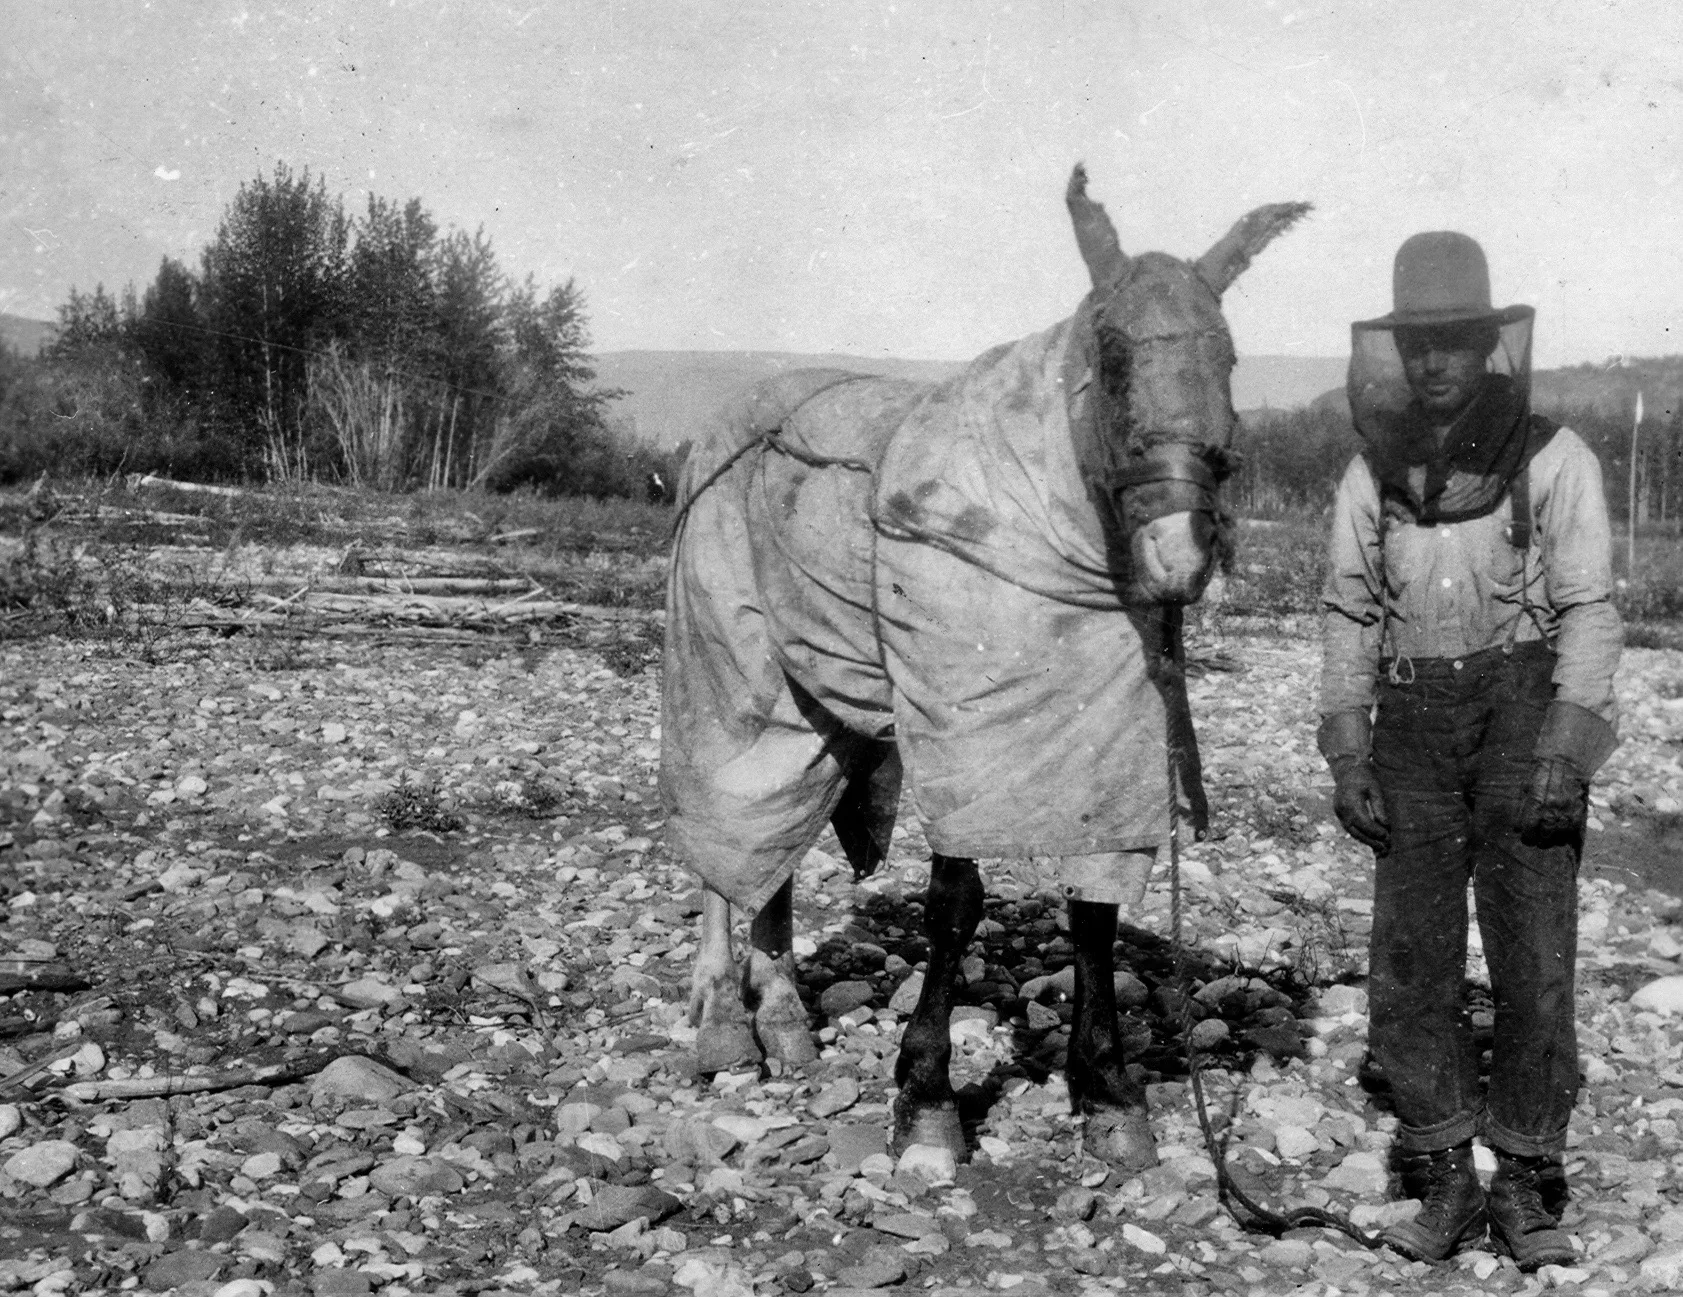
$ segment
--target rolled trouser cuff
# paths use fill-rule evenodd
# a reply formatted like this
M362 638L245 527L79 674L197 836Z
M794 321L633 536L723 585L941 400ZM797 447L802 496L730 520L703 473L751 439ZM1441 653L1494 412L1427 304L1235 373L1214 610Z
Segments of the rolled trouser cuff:
M1567 1127L1563 1126L1556 1132L1545 1135L1525 1134L1507 1128L1487 1115L1482 1132L1485 1142L1497 1150L1512 1155L1526 1157L1554 1156L1564 1152L1567 1138Z
M1400 1126L1397 1140L1405 1152L1420 1153L1435 1152L1461 1145L1480 1133L1480 1113L1470 1111L1433 1125L1421 1127Z

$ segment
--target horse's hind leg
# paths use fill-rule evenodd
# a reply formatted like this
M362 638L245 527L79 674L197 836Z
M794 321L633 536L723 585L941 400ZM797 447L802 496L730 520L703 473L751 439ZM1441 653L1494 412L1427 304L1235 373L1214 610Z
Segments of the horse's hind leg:
M923 917L930 955L921 997L903 1034L894 1077L900 1090L894 1105L893 1150L898 1154L914 1143L948 1148L959 1162L970 1160L949 1075L951 1048L949 1022L960 964L982 916L984 892L975 860L934 855Z
M1116 1005L1114 981L1114 947L1119 906L1071 899L1069 903L1071 939L1075 949L1075 1013L1065 1071L1075 1114L1084 1117L1083 1150L1089 1155L1125 1169L1138 1170L1158 1164L1156 1146L1149 1122L1143 1089L1127 1075Z
M731 950L731 910L726 898L711 890L705 890L699 949L693 966L689 1011L689 1023L699 1029L697 1040L697 1070L705 1075L758 1065L760 1058L743 998L742 975Z
M791 1066L805 1065L819 1058L809 1027L808 1014L796 988L793 949L792 877L777 891L755 917L751 926L748 977L749 998L753 1005L753 1027L766 1056Z

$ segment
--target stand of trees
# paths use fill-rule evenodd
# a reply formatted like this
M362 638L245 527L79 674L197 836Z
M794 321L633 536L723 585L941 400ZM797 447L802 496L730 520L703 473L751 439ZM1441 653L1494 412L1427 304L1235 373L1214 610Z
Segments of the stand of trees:
M362 213L350 217L321 181L283 166L239 188L196 270L167 257L143 293L72 292L60 311L59 331L32 380L0 384L0 479L50 471L93 473L153 471L191 478L327 478L386 489L533 486L555 494L642 495L647 473L661 461L652 451L620 446L605 417L612 393L595 392L583 295L572 281L549 288L509 280L483 232L442 231L417 198L400 205L372 195Z
M1236 442L1241 462L1228 487L1229 507L1242 516L1274 519L1328 509L1348 462L1360 446L1344 407L1331 402L1289 411L1248 412ZM1637 526L1677 528L1683 523L1683 413L1669 397L1649 401L1637 438L1635 494L1631 495L1632 394L1623 408L1610 401L1538 400L1539 412L1573 429L1595 452L1601 464L1609 511L1622 522L1634 507Z

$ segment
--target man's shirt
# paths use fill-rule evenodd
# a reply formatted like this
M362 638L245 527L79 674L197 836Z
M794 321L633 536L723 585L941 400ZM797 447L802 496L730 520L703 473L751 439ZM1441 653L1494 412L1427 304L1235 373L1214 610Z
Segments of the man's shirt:
M1405 679L1408 659L1460 659L1481 650L1546 638L1556 641L1555 697L1585 707L1612 724L1616 715L1613 681L1622 642L1621 620L1611 602L1611 540L1599 463L1583 441L1564 427L1531 459L1528 486L1535 525L1528 551L1512 546L1506 532L1512 516L1510 497L1485 516L1459 523L1416 524L1405 515L1384 518L1376 480L1360 454L1353 460L1340 483L1334 507L1324 605L1321 713L1325 715L1372 706L1381 659L1392 660Z

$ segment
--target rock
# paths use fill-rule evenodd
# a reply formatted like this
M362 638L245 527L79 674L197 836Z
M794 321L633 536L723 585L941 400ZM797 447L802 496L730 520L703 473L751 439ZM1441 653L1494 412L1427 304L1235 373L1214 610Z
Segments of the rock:
M1368 996L1365 988L1343 985L1336 985L1320 990L1318 1001L1321 1014L1328 1017L1340 1017L1347 1013L1366 1014L1368 1006Z
M640 1217L645 1217L652 1226L681 1210L683 1204L674 1196L651 1185L633 1186L607 1185L597 1190L591 1203L563 1218L563 1222L578 1225L593 1232L602 1232L614 1229Z
M0 1139L7 1138L21 1128L22 1120L20 1108L13 1104L0 1104Z
M890 1212L876 1214L872 1219L872 1227L881 1232L908 1239L917 1239L944 1232L940 1222L932 1216L914 1212Z
M724 1113L713 1117L713 1124L731 1135L743 1145L753 1144L763 1138L773 1126L764 1119L738 1113Z
M379 978L371 976L360 978L336 988L333 995L342 1002L355 1008L366 1009L396 1007L407 1003L402 991Z
M1163 1238L1129 1222L1122 1226L1122 1237L1129 1245L1149 1255L1163 1255L1167 1250L1167 1244Z
M1359 1198L1371 1198L1384 1193L1387 1182L1387 1172L1382 1155L1377 1152L1362 1150L1349 1153L1322 1181L1324 1188L1344 1190Z
M858 1264L842 1268L836 1276L841 1284L854 1288L873 1289L896 1283L905 1278L906 1272L904 1257L897 1248L879 1244L869 1248Z
M921 1144L912 1144L902 1154L895 1168L895 1174L910 1174L929 1184L951 1183L956 1177L957 1168L955 1154L948 1148Z
M1113 976L1117 1005L1124 1009L1138 1007L1147 1003L1150 997L1150 991L1143 982L1132 973L1125 970L1118 970ZM1069 993L1073 996L1073 987Z
M820 1008L826 1018L836 1018L854 1009L868 1004L875 995L875 989L870 983L859 981L839 981L826 988L819 997Z
M691 1289L695 1297L754 1297L753 1285L745 1269L734 1261L706 1256L686 1258L673 1275L672 1283L678 1287Z
M846 1122L832 1124L827 1132L830 1145L828 1157L834 1161L838 1171L853 1173L858 1171L865 1158L883 1154L886 1146L886 1134L882 1126L875 1123Z
M1274 1130L1276 1149L1280 1156L1293 1160L1300 1160L1320 1149L1320 1142L1312 1132L1302 1127L1290 1125L1280 1125Z
M372 1281L369 1275L359 1271L342 1269L326 1269L319 1272L311 1278L312 1291L316 1297L357 1297L372 1292Z
M1683 975L1671 975L1649 982L1631 995L1629 1003L1635 1008L1665 1014L1683 1013Z
M412 1089L414 1085L400 1074L371 1060L357 1056L345 1056L335 1060L311 1080L309 1088L312 1098L335 1097L360 1099L375 1103L388 1101Z
M75 1144L61 1140L47 1140L32 1145L16 1153L5 1162L3 1171L14 1179L41 1188L51 1186L68 1174L75 1166L80 1152Z
M1299 1269L1308 1266L1314 1254L1310 1244L1302 1239L1282 1239L1275 1240L1264 1247L1259 1254L1261 1259L1270 1263L1292 1269Z
M231 1240L247 1227L249 1217L231 1206L220 1206L206 1214L201 1220L198 1238L201 1243L206 1246Z
M860 1097L860 1084L852 1077L843 1077L823 1087L807 1104L807 1112L815 1118L822 1120L853 1107Z
M147 1287L164 1291L217 1278L231 1262L231 1257L198 1250L181 1249L167 1254L145 1268L144 1277Z
M888 1003L888 1008L903 1017L911 1015L921 997L925 981L925 974L920 971L914 971L896 988Z
M464 1180L460 1173L446 1161L424 1156L399 1156L380 1165L369 1173L369 1183L372 1188L395 1197L403 1196L418 1198L429 1195L459 1193L464 1187Z
M1230 1030L1226 1022L1219 1018L1212 1017L1200 1021L1193 1025L1190 1034L1190 1042L1193 1048L1201 1050L1210 1050L1229 1038Z
M1639 1273L1644 1285L1652 1291L1677 1291L1683 1288L1683 1242L1672 1242L1658 1249L1641 1262Z

